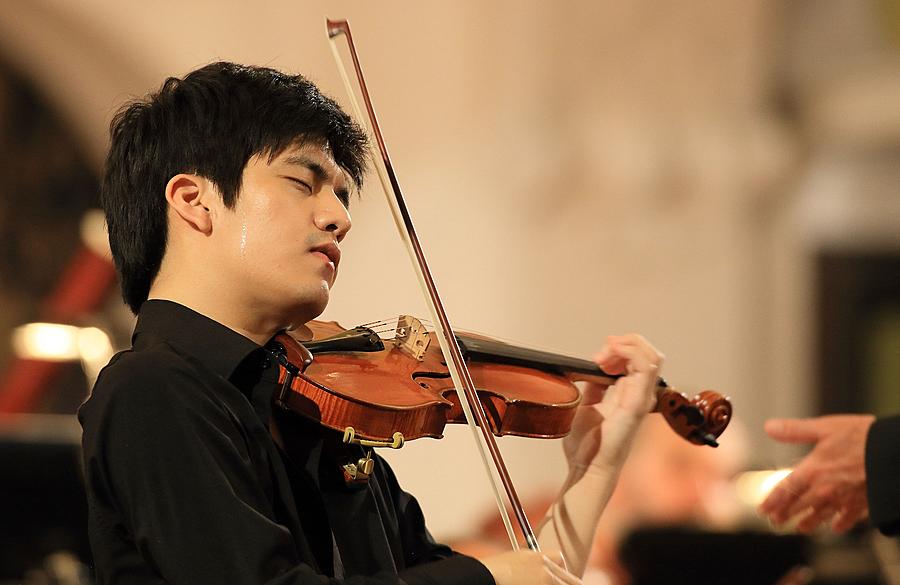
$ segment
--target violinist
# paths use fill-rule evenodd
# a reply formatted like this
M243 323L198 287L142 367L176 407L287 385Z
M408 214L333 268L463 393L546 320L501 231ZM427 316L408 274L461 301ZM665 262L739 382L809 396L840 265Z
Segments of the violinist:
M301 329L325 309L340 265L340 245L351 228L349 205L365 176L366 137L350 117L305 78L264 68L216 62L163 84L158 92L125 106L114 118L101 195L112 249L125 301L138 317L131 348L116 355L100 375L90 397L80 409L91 540L97 583L237 584L479 584L518 585L581 582L597 520L612 490L636 428L650 408L662 356L639 335L609 338L594 360L610 374L623 374L604 400L604 413L582 406L564 446L571 470L559 498L538 529L543 553L521 550L478 561L433 541L418 503L400 485L387 463L379 457L367 482L348 482L339 469L359 448L342 444L338 433L272 406L279 370L265 344L283 329Z

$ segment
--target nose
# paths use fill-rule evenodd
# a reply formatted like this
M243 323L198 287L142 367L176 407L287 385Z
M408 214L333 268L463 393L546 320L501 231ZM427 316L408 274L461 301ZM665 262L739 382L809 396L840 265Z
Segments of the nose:
M333 192L326 195L324 191L321 198L321 202L316 211L314 221L316 226L323 231L331 232L336 240L339 242L344 238L350 229L352 224L350 215L348 210L337 196Z

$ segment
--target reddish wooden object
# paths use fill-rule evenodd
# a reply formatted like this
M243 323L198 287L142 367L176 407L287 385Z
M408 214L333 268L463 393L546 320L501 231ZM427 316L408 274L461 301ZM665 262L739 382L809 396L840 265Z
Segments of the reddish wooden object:
M420 360L398 344L386 339L383 349L376 351L343 351L312 354L291 336L283 332L274 339L284 348L288 362L295 366L296 376L282 366L279 382L284 387L277 400L281 405L337 431L352 427L359 438L389 442L395 432L401 432L405 440L427 437L441 438L445 424L466 422L437 340L433 339ZM593 365L594 372L570 371L557 374L530 367L493 362L481 356L466 361L493 434L557 439L568 434L581 396L574 381L588 381L606 388L619 377L607 374ZM727 399L712 391L705 391L692 400L669 388L661 378L658 383L656 411L661 413L677 433L693 443L713 445L731 418L731 405ZM309 324L316 340L346 333L346 329L334 322L313 322Z

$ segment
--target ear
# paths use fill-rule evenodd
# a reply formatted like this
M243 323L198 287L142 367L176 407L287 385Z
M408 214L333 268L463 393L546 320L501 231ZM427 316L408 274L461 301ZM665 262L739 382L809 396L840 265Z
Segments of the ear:
M205 204L209 197L215 194L210 193L212 186L209 181L199 176L187 174L179 174L172 177L166 185L165 196L169 207L182 219L196 230L207 235L212 232L212 221L209 208Z

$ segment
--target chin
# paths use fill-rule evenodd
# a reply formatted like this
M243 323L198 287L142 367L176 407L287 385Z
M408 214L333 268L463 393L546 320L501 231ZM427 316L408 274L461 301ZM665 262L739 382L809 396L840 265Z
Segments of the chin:
M330 287L323 281L321 286L308 291L303 291L298 297L298 303L294 308L292 314L295 323L305 323L319 316L325 309L330 299Z

